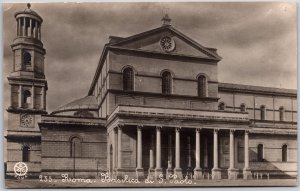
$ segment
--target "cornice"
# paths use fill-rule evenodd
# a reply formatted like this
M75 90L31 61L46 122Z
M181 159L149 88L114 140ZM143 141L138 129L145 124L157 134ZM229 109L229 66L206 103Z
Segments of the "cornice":
M36 115L47 114L47 111L42 109L38 109L26 108L15 108L9 107L7 110L7 112L12 113L18 114L23 113L34 114Z
M107 91L110 93L112 93L126 95L135 96L133 95L140 96L149 96L165 98L173 98L190 99L206 101L217 101L221 98L215 97L208 97L190 96L186 95L170 94L155 93L149 92L131 91L118 90L114 89L108 89Z
M296 90L285 89L275 88L265 87L257 86L245 85L239 84L235 84L219 83L219 88L218 88L220 93L223 92L227 92L234 93L232 92L239 93L248 93L264 95L276 96L295 97L295 98L297 97L297 93ZM226 85L232 86L230 87L226 87Z
M161 76L160 75L150 74L149 74L145 72L139 72L134 74L136 75L134 76L148 77L157 78L161 78ZM188 81L197 82L196 76L195 78L179 77L174 77L171 79L176 80ZM118 71L110 70L109 69L108 73L113 74L123 75L123 73ZM206 81L209 83L218 84L218 81L210 80Z
M109 46L108 49L110 50L117 51L121 51L125 53L131 53L140 56L147 56L152 58L167 59L174 59L178 60L179 59L183 60L200 61L207 61L204 63L202 62L201 64L217 64L220 60L216 58L212 57L203 57L190 55L186 55L173 53L167 53L158 51L154 51L137 49L133 49L115 46Z

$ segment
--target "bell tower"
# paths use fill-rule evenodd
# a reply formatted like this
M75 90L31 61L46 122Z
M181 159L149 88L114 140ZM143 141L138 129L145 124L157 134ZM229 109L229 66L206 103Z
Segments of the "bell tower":
M40 158L41 152L40 148L41 140L40 131L38 125L42 114L46 114L46 99L47 83L44 72L44 60L46 52L41 41L41 28L43 20L36 12L31 9L31 5L27 3L27 9L15 13L16 24L17 26L16 37L11 46L13 54L12 66L12 70L7 78L10 86L10 104L7 110L8 112L8 125L6 129L7 151L7 175L14 175L14 171L13 168L16 162L25 162L28 166L28 176L38 174L40 170L41 156Z
M41 25L43 21L41 17L34 11L30 7L31 7L29 3L26 10L15 13L15 17L17 22L17 36L11 46L13 53L13 69L8 78L11 89L11 99L10 106L8 110L14 112L21 112L26 111L37 114L38 113L45 113L46 109L46 101L47 81L45 80L44 69L44 57L46 52L41 41Z

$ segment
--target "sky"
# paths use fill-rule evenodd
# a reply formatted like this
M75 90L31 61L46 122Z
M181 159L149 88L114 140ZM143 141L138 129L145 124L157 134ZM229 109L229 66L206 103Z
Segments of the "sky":
M219 55L223 58L218 67L219 82L233 83L293 89L297 89L297 30L296 3L263 3L259 2L245 3L224 3L217 3L47 3L33 3L31 9L35 11L43 18L42 30L42 41L46 50L45 63L45 74L48 82L47 101L47 111L51 112L60 106L79 98L86 96L93 78L104 44L107 43L110 35L126 37L146 31L161 26L161 19L163 15L163 11L167 11L172 20L172 24L175 28L204 46L217 48ZM16 36L16 22L13 13L26 9L26 4L3 4L3 36L4 61L3 65L4 97L4 108L8 107L10 93L8 83L6 78L12 70L12 52L10 46Z

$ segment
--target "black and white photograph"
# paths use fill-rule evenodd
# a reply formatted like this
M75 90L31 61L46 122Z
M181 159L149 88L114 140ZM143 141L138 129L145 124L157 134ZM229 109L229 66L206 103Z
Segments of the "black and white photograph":
M298 186L297 104L297 3L292 1L274 2L88 2L49 3L24 1L17 3L2 3L3 33L3 122L4 182L6 188L116 188L137 187L142 188L163 187L243 187Z

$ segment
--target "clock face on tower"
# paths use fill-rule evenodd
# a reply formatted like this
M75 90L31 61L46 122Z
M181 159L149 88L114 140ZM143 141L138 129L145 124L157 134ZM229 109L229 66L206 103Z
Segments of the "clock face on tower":
M31 115L26 114L22 114L21 117L21 127L33 127L34 123L33 125L33 116Z
M175 48L175 44L174 40L170 37L168 36L164 36L166 37L162 37L160 40L160 45L162 49L163 50L167 52L170 52L174 50Z

